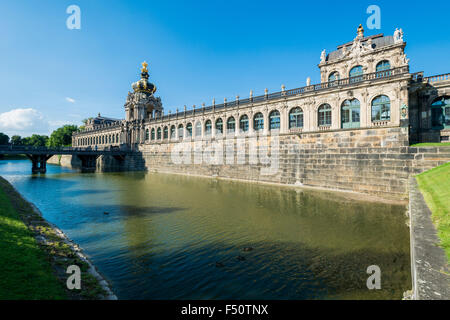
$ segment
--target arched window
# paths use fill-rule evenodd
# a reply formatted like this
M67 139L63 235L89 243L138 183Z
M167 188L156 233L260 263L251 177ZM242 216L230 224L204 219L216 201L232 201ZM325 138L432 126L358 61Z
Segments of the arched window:
M176 130L175 125L172 125L170 131L170 138L173 139L176 137L175 128Z
M240 119L240 128L241 132L247 132L249 129L249 120L247 115L242 115Z
M145 132L145 140L149 140L149 129L147 128Z
M103 134L102 139L102 144L105 144L105 137Z
M433 102L431 107L432 115L432 127L436 129L450 129L450 96L443 96L445 97L440 97Z
M197 121L195 127L195 136L197 137L201 137L202 133L202 125L200 121Z
M358 99L354 99L350 100L345 100L342 105L341 110L341 120L342 128L358 128L360 125L360 103Z
M372 122L381 121L389 121L390 119L390 98L384 95L382 95L377 97L372 100L371 109L372 118Z
M205 134L206 136L210 136L212 131L212 124L211 120L207 120L205 123Z
M183 139L184 135L183 125L181 123L178 127L178 137L181 141Z
M161 140L161 127L158 127L157 130L157 140Z
M359 65L360 66L356 66L351 69L349 73L349 77L355 77L363 75L363 67Z
M216 130L216 134L223 134L223 120L220 118L216 120L215 126Z
M254 117L254 129L255 131L259 131L264 129L264 117L262 113L256 113Z
M116 134L116 143L119 143L119 134Z
M384 60L380 62L376 65L376 72L389 70L391 69L390 62L388 60Z
M338 72L336 71L334 72L332 72L329 76L328 81L331 82L338 80L340 80L340 76Z
M166 125L163 130L163 139L168 139L168 128Z
M318 125L322 127L323 126L331 126L332 120L332 115L331 106L328 104L324 104L320 106L318 110Z
M290 129L299 128L303 128L303 112L301 108L300 107L296 107L291 110L289 114L289 127Z
M154 140L155 138L155 130L153 127L151 130L151 140Z
M233 117L229 117L227 121L227 133L234 133L235 131L235 118Z
M186 127L187 137L192 137L192 123L188 123Z
M270 112L269 117L269 129L272 130L276 130L280 129L280 114L278 110L274 110Z

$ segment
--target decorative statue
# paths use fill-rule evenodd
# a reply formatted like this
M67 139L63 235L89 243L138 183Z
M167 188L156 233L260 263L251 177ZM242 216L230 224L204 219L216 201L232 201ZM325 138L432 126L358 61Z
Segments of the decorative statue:
M325 63L326 61L326 50L324 49L321 54L321 63Z
M403 30L401 29L396 28L395 32L394 33L394 43L399 43L403 42Z
M311 85L311 79L309 76L306 80L306 85L309 86Z

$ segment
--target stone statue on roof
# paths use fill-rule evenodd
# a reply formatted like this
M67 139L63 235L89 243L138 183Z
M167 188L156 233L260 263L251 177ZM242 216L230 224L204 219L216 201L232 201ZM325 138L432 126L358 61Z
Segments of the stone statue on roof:
M324 49L321 54L321 63L325 63L326 61L326 50Z
M403 42L403 30L401 29L396 28L395 32L394 33L394 43L399 43Z

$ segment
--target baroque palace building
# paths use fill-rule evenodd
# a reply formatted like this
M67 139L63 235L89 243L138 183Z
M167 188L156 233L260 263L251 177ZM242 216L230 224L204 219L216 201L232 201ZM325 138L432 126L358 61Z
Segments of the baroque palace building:
M199 139L228 139L246 136L267 135L275 132L279 134L319 133L380 128L408 127L409 142L432 142L449 141L450 131L450 74L424 78L423 72L410 73L409 60L406 56L402 29L396 30L393 36L375 35L365 37L363 28L360 24L355 40L338 46L336 50L329 53L323 50L320 59L321 84L311 84L307 79L307 86L289 90L282 86L280 92L270 93L266 89L264 95L254 97L252 91L247 99L235 99L218 104L213 100L212 105L179 110L165 114L160 98L155 96L156 86L149 81L148 65L144 61L140 80L132 84L133 92L129 92L125 104L125 120L118 120L99 116L90 120L84 129L73 134L73 146L97 148L114 147L130 147L136 150L141 146Z

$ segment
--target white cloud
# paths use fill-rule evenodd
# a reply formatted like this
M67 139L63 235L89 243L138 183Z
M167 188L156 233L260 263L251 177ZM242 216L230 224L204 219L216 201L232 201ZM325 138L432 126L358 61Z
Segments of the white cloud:
M75 99L68 97L66 97L65 100L71 103L75 103L77 101Z
M43 134L48 134L49 128L49 124L42 114L36 110L32 108L18 108L4 113L0 113L0 131L10 135L16 134L23 135L31 135L32 133Z

